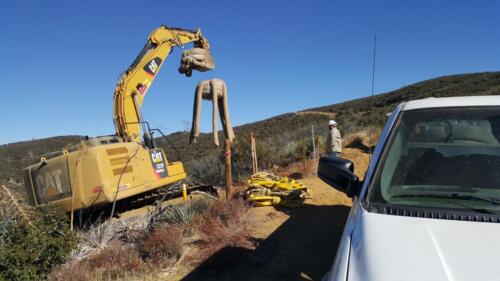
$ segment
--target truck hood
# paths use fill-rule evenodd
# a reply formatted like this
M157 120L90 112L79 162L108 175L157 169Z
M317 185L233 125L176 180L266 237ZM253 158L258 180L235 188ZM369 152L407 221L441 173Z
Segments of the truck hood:
M358 217L358 221L351 235L351 245L348 274L348 280L454 280L500 280L500 223L472 222L409 217L370 213L363 210Z

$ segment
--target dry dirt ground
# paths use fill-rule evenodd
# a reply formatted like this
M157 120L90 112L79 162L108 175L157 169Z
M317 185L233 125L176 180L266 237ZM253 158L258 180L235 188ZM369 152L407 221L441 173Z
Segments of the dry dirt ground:
M318 178L313 175L299 180L312 189L313 193L312 199L307 199L303 207L294 209L269 207L256 207L249 210L251 221L249 236L256 246L252 249L240 247L224 247L205 260L200 261L197 257L197 249L193 249L187 254L185 259L172 268L160 270L160 274L153 276L142 276L139 280L173 280L180 281L215 280L225 281L234 280L238 281L265 280L320 280L331 267L336 251L352 202L347 196L324 183ZM344 150L343 157L350 159L354 162L356 174L362 179L367 168L369 157L362 149L348 148ZM133 216L149 211L150 206L122 214L121 218ZM294 168L287 173L295 173Z
M322 182L319 178L313 176L300 180L313 190L313 199L308 199L303 207L294 209L267 207L257 207L249 210L252 221L250 236L257 246L253 249L234 247L223 248L203 262L189 263L185 262L175 274L168 274L167 280L180 280L184 281L201 280L320 280L329 269L334 259L339 240L351 206L351 199ZM361 179L368 163L368 155L356 149L345 149L344 157L352 159L355 165L357 172Z
M313 198L307 201L303 207L295 209L277 209L273 207L261 207L253 208L249 211L252 218L252 226L250 235L257 245L255 249L232 247L227 247L220 250L203 262L192 266L187 265L175 276L170 276L172 280L316 280L320 280L331 265L350 207L351 200L341 193L326 185L317 178L306 178L301 181L313 189Z

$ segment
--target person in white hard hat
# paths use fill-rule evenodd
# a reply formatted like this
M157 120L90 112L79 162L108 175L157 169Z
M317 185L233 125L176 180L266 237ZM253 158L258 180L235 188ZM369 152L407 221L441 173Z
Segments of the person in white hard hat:
M329 130L326 141L326 153L334 153L338 154L342 152L342 141L340 132L337 128L337 122L334 120L329 120L328 124Z

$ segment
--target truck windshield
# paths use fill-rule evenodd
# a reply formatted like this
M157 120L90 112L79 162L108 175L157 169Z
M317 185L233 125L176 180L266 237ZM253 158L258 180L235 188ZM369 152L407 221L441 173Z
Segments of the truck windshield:
M393 205L419 207L430 207L444 209L461 209L486 213L500 214L500 107L459 107L455 108L438 108L403 111L386 148L369 191L367 200L369 204L380 203Z

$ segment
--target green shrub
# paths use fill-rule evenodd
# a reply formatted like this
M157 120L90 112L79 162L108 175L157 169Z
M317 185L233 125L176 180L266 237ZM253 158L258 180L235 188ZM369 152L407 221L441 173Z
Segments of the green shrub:
M38 280L44 278L53 266L63 263L70 252L76 245L76 238L70 230L66 214L62 211L54 207L44 207L31 215L31 220L33 225L14 219L6 223L2 224L2 230L0 234L2 242L2 248L0 254L0 279L15 280Z
M185 163L186 169L191 177L198 181L209 184L217 185L221 185L223 181L224 177L224 164L221 159L221 151L215 151L210 154L205 156L198 159L192 160Z

